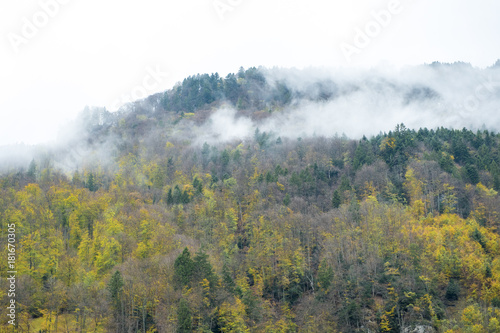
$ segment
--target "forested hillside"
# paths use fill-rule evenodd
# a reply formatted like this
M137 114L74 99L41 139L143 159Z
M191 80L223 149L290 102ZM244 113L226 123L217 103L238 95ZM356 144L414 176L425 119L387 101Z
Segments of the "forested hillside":
M256 68L219 78L218 74L192 76L168 91L128 106L128 111L109 113L104 110L86 110L79 120L85 127L66 145L38 154L28 166L7 171L0 177L0 215L2 232L1 247L7 249L8 224L15 224L17 283L16 290L17 328L10 327L7 316L8 260L0 262L2 303L0 321L5 332L152 332L398 332L415 324L441 332L500 332L500 135L489 130L408 128L403 124L395 125L394 130L358 140L339 135L291 137L257 127L251 136L222 141L201 141L189 135L193 123L202 131L215 109L229 104L239 116L248 116L259 124L275 113L283 113L299 99L322 102L358 89L325 81L298 90L283 84L270 84ZM430 87L402 87L400 93L409 99L432 100L439 97Z

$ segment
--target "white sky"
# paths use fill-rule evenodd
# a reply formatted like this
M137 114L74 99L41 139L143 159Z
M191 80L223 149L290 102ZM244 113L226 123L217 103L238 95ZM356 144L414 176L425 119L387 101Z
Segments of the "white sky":
M214 0L192 0L186 1L152 0L133 1L127 0L23 0L13 1L1 0L0 8L0 145L23 142L31 144L55 140L60 125L87 106L105 106L112 111L129 96L147 91L148 95L171 88L174 83L191 74L218 72L223 76L230 72L236 72L240 66L295 67L321 66L334 67L369 67L383 64L397 67L439 61L444 62L465 61L479 67L491 66L500 56L500 43L498 37L500 30L500 0L400 0L400 13L391 15L391 21L374 34L368 46L362 48L347 61L339 46L343 43L353 44L357 29L363 30L375 21L371 13L387 9L393 0ZM221 16L215 8L215 3L232 7ZM162 73L155 82L149 72L158 70ZM26 26L34 23L40 26L35 33Z

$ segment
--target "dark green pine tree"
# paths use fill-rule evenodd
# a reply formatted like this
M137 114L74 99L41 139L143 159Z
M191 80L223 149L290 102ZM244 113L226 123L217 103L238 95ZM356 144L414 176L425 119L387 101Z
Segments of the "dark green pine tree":
M222 269L222 281L224 285L225 289L232 293L234 292L234 289L236 285L231 275L229 268L226 263L224 263Z
M493 188L497 191L499 191L500 189L500 169L495 161L492 161L489 167L489 170L493 178Z
M191 281L193 275L194 263L192 259L189 251L187 247L186 247L181 254L176 259L174 263L174 281L180 286L187 286Z
M79 172L76 169L75 172L73 174L72 180L72 184L77 186L81 186L81 180Z
M369 165L374 162L375 157L369 143L364 136L364 140L360 141L355 151L354 157L353 160L353 167L355 170L359 170L362 166L366 164Z
M493 176L493 186L494 190L499 191L500 191L500 175L498 174L497 174Z
M182 193L178 185L176 185L173 191L173 203L177 204L182 203Z
M168 191L166 200L167 204L171 205L175 202L174 201L172 193L172 190L171 187Z
M475 185L480 181L478 169L473 165L471 164L467 164L464 169L465 179L472 184Z
M445 296L447 300L454 301L458 300L460 292L460 287L458 283L455 279L450 279L447 287Z
M287 193L284 198L283 200L283 204L286 206L288 206L290 203L291 202L290 195Z
M87 176L87 179L86 186L89 190L89 191L93 192L97 191L97 186L94 174L91 172L89 172Z
M193 181L193 187L198 195L203 193L203 186L201 181L196 177L195 177Z
M206 278L210 283L210 287L215 288L217 281L217 277L214 273L211 264L208 259L209 259L208 255L200 250L194 258L193 265L193 276L196 281L200 281Z
M122 275L121 275L120 271L114 271L116 272L112 275L107 287L111 299L111 303L114 308L115 312L115 316L116 315L120 314L121 310L121 297L124 284Z
M181 196L181 203L186 204L190 202L190 198L188 193L187 190L184 190Z
M339 188L337 189L339 193L340 201L339 207L341 203L345 202L349 195L349 194L345 192L353 190L352 189L349 179L346 175L343 175L341 178L341 182ZM333 205L333 200L332 203Z
M189 307L189 305L185 299L184 298L180 300L179 305L177 311L177 332L180 333L186 333L191 332L192 324L192 318L191 311Z
M339 208L342 202L341 196L338 189L334 191L332 199L332 207L335 208Z
M326 294L333 280L334 276L333 270L331 266L327 263L325 259L323 259L318 270L318 278L317 276L318 285L323 294Z
M33 180L37 179L36 178L36 175L37 167L36 163L34 159L31 160L33 161L31 161L27 172L27 176Z
M221 157L221 159L222 167L225 168L227 167L230 161L230 155L228 150L226 149L222 152Z
M205 142L203 145L201 154L202 156L202 167L205 169L208 165L210 158L210 145L209 145Z

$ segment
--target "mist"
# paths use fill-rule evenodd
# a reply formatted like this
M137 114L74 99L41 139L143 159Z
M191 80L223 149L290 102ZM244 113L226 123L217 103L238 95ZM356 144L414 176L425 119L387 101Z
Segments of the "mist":
M392 130L401 123L412 129L442 127L456 129L466 128L472 130L486 129L497 132L500 128L500 60L495 65L482 69L463 63L446 64L436 63L399 69L378 67L370 70L357 70L320 68L290 69L284 68L258 69L265 79L267 89L258 93L269 101L263 109L239 109L225 98L186 116L182 113L162 109L160 93L141 100L127 104L117 112L111 113L100 107L87 108L73 121L67 123L59 133L57 140L49 146L18 146L0 147L0 171L11 170L18 167L27 168L31 159L52 156L56 167L67 172L84 168L100 166L114 167L119 148L140 141L163 146L167 140L181 140L197 147L207 143L214 145L252 139L257 129L277 137L294 139L298 138L346 136L352 139L359 139L364 136L369 137ZM287 103L276 105L270 92L278 86L286 90ZM159 128L158 123L168 122L168 130Z
M261 131L273 133L277 136L292 138L319 136L330 137L343 134L352 139L359 139L364 135L368 137L393 130L397 124L404 123L408 128L417 129L425 127L431 129L442 127L456 129L468 128L472 130L485 129L496 131L500 130L500 61L493 66L485 69L479 69L463 63L447 64L436 63L414 67L408 67L398 70L379 68L368 71L354 71L310 68L302 70L292 69L275 69L263 70L267 81L270 85L285 84L294 93L290 105L281 110L269 110L264 119L256 119L226 105L216 110L205 124L197 126L192 123L186 126L191 129L195 144L223 142L231 139L251 137L257 128Z

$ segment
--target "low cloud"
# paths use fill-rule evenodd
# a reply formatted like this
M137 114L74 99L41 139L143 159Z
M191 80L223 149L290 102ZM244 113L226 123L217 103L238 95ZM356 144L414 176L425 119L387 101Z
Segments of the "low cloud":
M0 164L3 170L19 166L26 168L36 152L42 149L56 156L54 166L67 171L95 166L113 166L121 148L131 146L133 142L162 146L168 140L189 142L196 147L206 142L213 145L253 138L257 129L261 132L272 133L274 137L292 138L321 136L328 137L345 135L353 139L359 139L364 135L368 137L392 130L397 124L404 123L408 128L417 129L423 127L433 129L440 127L459 129L465 127L472 130L486 129L498 132L500 128L500 62L482 70L463 63L447 64L436 63L397 70L382 68L363 71L359 70L312 68L300 70L296 69L260 69L270 87L276 86L285 87L289 94L285 106L267 104L263 110L238 110L227 102L213 111L204 110L197 114L167 113L161 121L168 127L157 126L161 116L161 96L157 94L140 101L130 103L118 113L111 113L102 108L85 109L78 119L61 132L57 143L53 144L51 149L44 147L5 147L0 150ZM261 91L263 98L268 98L269 92Z
M250 137L258 127L261 131L272 132L279 136L292 138L314 136L323 136L328 137L344 134L353 139L374 135L394 129L397 124L403 123L410 128L417 129L422 127L433 128L442 127L460 129L464 127L474 130L486 128L495 131L500 130L500 65L484 69L478 69L464 63L448 64L436 64L393 70L376 69L369 71L356 71L317 69L279 69L267 70L266 79L270 84L285 83L294 95L292 102L285 109L276 111L270 110L270 115L259 120L253 120L248 116L241 116L236 110L225 107L214 112L207 122L193 131L197 136L196 142L226 141ZM326 95L325 100L321 99L321 94Z

